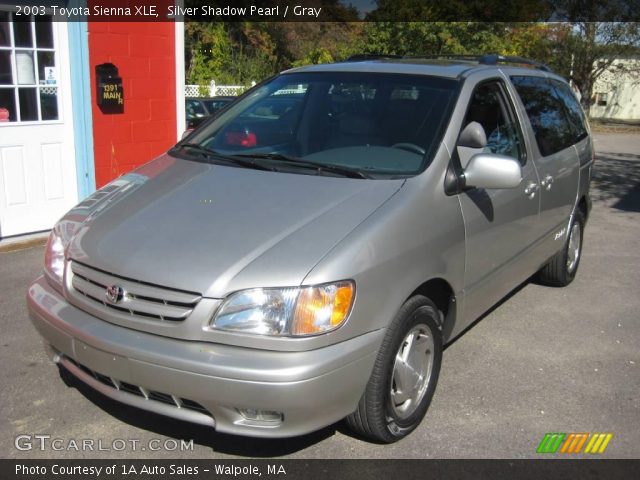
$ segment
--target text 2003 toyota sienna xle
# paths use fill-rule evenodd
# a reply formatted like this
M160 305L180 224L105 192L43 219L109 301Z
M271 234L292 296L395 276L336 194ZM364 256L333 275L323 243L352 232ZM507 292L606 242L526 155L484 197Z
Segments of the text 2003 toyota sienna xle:
M425 415L439 376L443 346L517 285L538 271L543 282L564 286L573 280L580 260L583 232L590 205L588 194L593 148L584 116L566 81L543 68L517 66L498 57L485 56L476 61L356 58L348 62L292 69L254 88L162 156L102 188L65 215L54 228L46 249L45 272L28 290L30 318L44 338L53 360L89 386L118 401L165 415L210 426L221 432L264 437L283 437L306 433L345 418L360 435L390 443L410 433Z

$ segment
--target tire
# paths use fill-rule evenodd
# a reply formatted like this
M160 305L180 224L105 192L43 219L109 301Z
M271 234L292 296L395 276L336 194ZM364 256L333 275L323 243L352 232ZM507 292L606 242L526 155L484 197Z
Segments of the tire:
M438 323L440 313L434 303L426 297L418 295L411 298L403 305L389 327L378 353L371 376L356 411L345 419L352 430L364 437L382 443L392 443L406 436L417 427L425 415L435 391L440 369L442 356L442 338Z
M581 258L583 244L585 220L584 214L580 210L576 210L569 227L569 232L562 250L555 255L538 273L538 278L540 282L548 285L562 287L569 285L575 278Z

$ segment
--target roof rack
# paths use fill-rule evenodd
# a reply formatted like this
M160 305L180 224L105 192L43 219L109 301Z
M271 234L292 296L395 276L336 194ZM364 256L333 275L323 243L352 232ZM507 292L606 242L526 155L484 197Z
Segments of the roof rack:
M530 66L548 72L553 72L548 66L542 63L522 57L516 56L507 56L495 54L473 55L461 55L447 54L429 55L409 56L395 55L373 54L359 54L348 57L347 61L361 61L381 59L440 59L450 59L455 60L477 62L482 65L513 64Z
M552 71L548 66L542 63L522 57L516 56L506 56L495 54L486 54L478 57L479 64L490 65L497 65L498 63L502 63L526 65L545 71L550 72Z
M356 54L347 58L346 61L361 61L381 59L398 59L407 58L401 55L387 54Z

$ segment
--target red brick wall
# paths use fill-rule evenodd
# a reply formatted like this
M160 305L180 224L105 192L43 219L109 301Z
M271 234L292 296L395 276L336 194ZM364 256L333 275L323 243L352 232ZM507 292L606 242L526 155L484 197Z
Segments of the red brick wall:
M176 78L175 55L175 25L171 22L89 22L89 57L91 81L96 185L98 189L115 178L150 160L167 150L176 140ZM109 62L115 64L123 81L124 99L124 113L110 114L102 113L96 103L95 65Z

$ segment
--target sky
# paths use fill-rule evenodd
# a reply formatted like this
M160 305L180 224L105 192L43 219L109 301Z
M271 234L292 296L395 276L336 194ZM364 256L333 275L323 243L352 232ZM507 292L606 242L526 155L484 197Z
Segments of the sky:
M362 14L366 13L374 9L376 5L374 0L343 0L342 2L345 6L350 4L357 8L360 13Z

